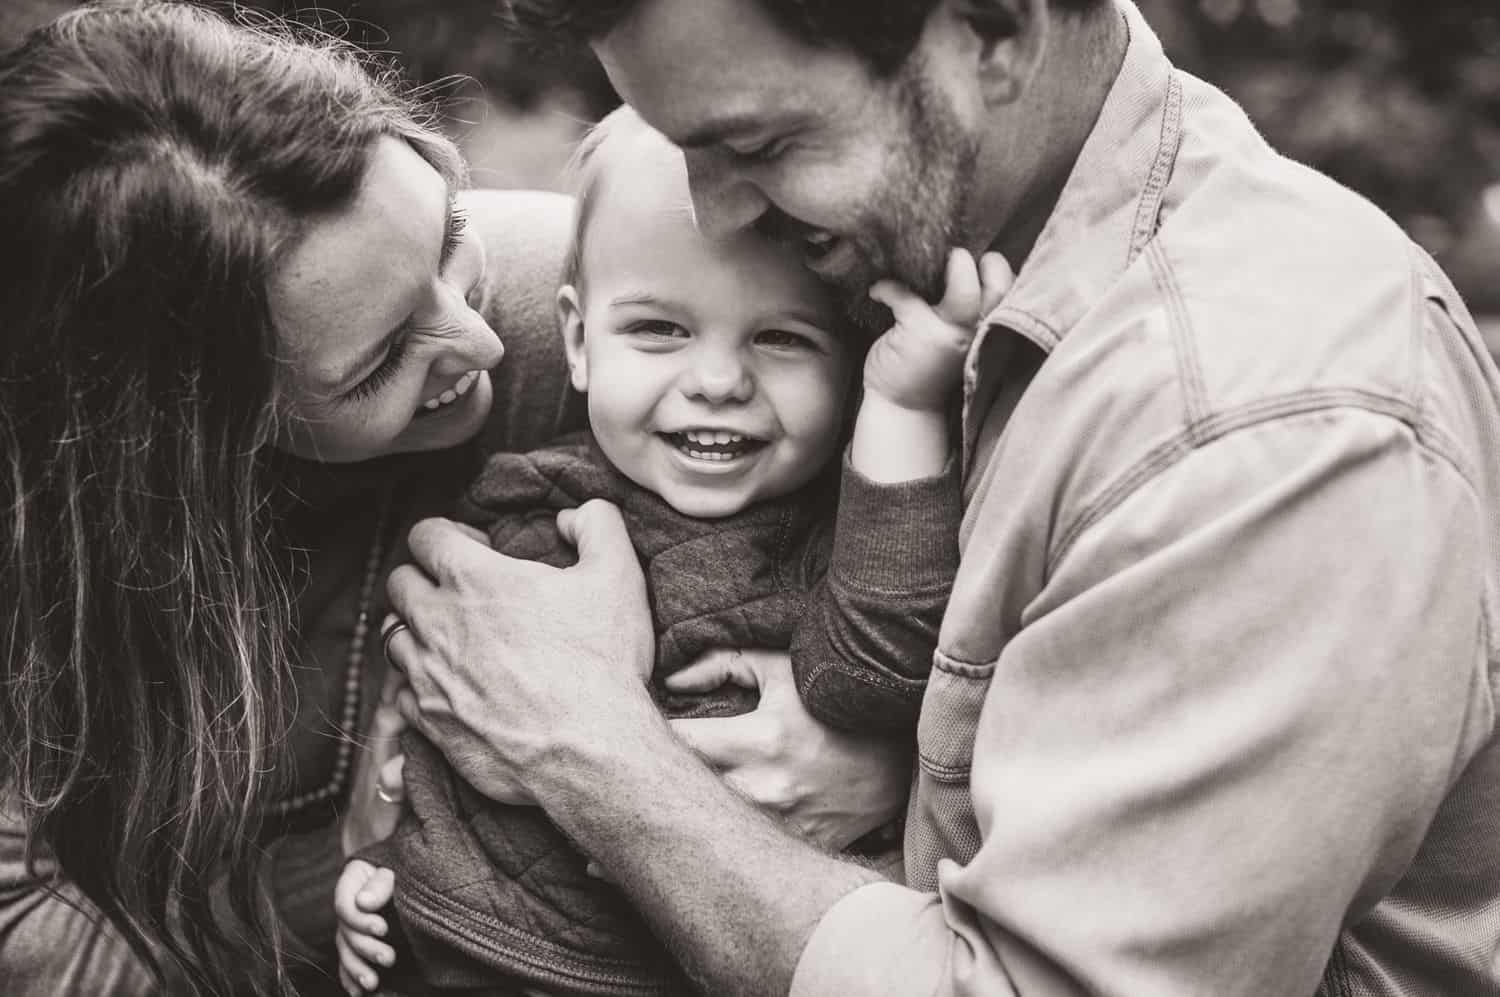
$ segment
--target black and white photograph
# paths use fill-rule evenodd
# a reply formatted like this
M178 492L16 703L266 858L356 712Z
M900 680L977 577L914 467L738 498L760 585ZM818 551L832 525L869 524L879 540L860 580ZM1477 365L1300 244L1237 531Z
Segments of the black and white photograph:
M1500 4L1483 0L0 0L0 997L1500 997Z

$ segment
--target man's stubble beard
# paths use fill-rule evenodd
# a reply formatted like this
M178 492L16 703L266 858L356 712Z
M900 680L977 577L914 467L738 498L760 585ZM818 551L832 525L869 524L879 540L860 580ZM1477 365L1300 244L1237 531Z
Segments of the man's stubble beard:
M888 329L893 319L888 309L867 297L869 287L879 278L891 276L931 303L939 301L944 291L947 260L951 249L965 245L965 219L978 156L978 139L966 131L942 93L929 82L919 56L914 53L898 84L903 94L906 116L905 141L891 152L883 186L871 200L862 231L850 236L864 265L836 280L849 320L873 336Z

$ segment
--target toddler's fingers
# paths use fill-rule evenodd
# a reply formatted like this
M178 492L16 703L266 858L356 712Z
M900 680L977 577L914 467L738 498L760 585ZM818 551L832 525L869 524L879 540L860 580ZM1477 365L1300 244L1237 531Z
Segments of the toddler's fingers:
M980 285L982 289L981 317L994 310L1008 292L1015 281L1015 274L1002 254L995 252L987 252L981 257L978 268Z
M945 290L942 298L936 307L937 314L947 322L961 326L971 326L978 321L981 302L981 285L979 272L971 254L966 249L958 248L950 251L945 272Z
M394 965L396 957L395 950L390 944L366 934L356 932L344 931L343 936L348 950L355 956L367 964L387 968Z
M367 991L374 991L379 986L379 977L374 969L351 949L341 928L335 938L341 974L345 974L360 988Z
M361 909L356 898L375 870L372 864L360 859L353 859L345 867L335 887L334 905L336 914L341 924L351 929L374 935L384 935L386 931L385 919Z
M394 874L392 870L380 866L367 878L355 897L355 904L361 912L372 913L381 909L389 903L394 891Z
M874 283L868 291L869 297L890 309L897 324L913 327L920 327L931 322L932 306L900 282L884 279Z

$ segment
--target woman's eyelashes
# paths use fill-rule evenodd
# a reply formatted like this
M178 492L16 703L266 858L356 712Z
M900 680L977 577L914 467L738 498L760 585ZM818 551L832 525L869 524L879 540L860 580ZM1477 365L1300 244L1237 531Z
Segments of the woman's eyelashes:
M410 338L413 333L413 322L409 319L406 326L393 342L379 365L344 395L342 400L354 402L368 398L378 392L390 382L399 371L406 357ZM442 266L446 268L452 257L462 245L467 227L468 217L466 211L454 204L450 209L441 258Z
M450 208L448 225L441 257L444 268L462 244L468 221L468 216L466 211L455 204Z
M392 343L384 358L373 371L346 393L344 400L351 402L356 402L367 398L377 393L391 381L398 372L406 356L409 333L403 332Z

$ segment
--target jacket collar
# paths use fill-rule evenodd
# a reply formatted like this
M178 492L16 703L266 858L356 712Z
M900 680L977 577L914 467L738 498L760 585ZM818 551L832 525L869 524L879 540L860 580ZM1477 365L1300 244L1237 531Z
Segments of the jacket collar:
M1181 136L1182 92L1159 41L1132 2L1116 0L1116 6L1126 23L1130 37L1123 63L1056 205L1007 297L981 322L981 338L989 326L998 324L1021 333L1043 350L1049 352L1116 280L1155 233L1162 196L1171 173ZM969 357L972 366L979 355L977 348Z

